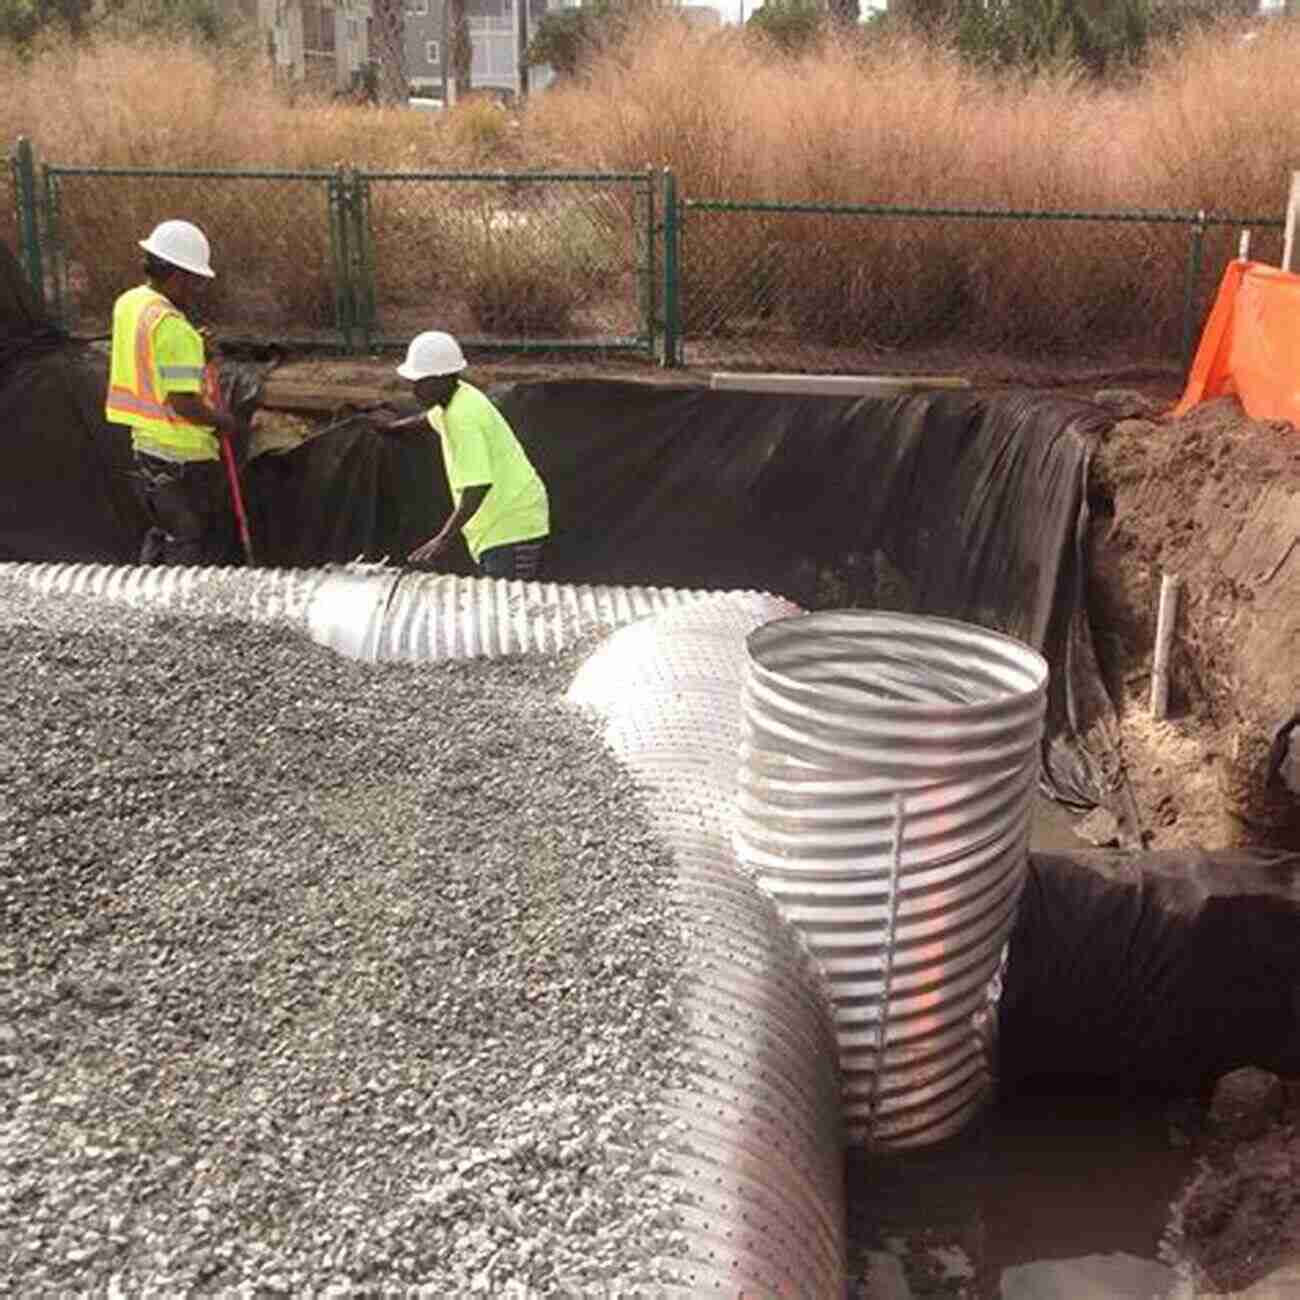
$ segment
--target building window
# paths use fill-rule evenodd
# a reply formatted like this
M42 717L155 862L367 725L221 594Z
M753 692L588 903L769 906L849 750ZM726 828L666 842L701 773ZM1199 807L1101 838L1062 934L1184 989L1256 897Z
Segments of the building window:
M428 63L433 66L440 66L440 42L435 40L426 41L426 58Z
M405 12L412 15L428 15L428 0L407 0Z

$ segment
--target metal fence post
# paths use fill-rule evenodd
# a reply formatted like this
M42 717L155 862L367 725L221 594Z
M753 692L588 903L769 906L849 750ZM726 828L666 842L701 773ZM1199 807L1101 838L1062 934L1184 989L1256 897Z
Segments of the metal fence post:
M374 270L370 204L370 180L358 170L351 172L353 232L353 280L360 339L359 350L370 350L374 341L376 314L376 292Z
M353 351L353 325L355 316L348 250L348 223L346 213L346 178L341 164L327 182L330 245L334 278L335 324L341 336L346 351Z
M58 172L48 165L44 169L44 229L46 241L46 254L49 262L51 294L47 306L47 313L55 324L66 328L68 324L66 317L66 294L67 271L62 241Z
M12 162L14 178L16 214L19 236L19 256L38 304L45 309L45 288L43 262L41 249L35 162L31 143L26 137L19 137Z
M680 239L680 215L674 174L666 168L663 173L664 183L664 244L663 267L664 271L663 302L664 310L662 367L674 368L680 365L679 273Z
M1206 213L1203 209L1198 212L1192 227L1185 287L1182 353L1182 363L1184 372L1189 370L1193 359L1195 339L1197 292L1202 271L1204 254L1204 240L1206 229Z
M656 259L657 245L657 231L656 186L653 168L648 163L646 171L645 194L646 201L645 246L645 265L638 291L642 299L641 325L651 359L655 356L656 344L658 283Z

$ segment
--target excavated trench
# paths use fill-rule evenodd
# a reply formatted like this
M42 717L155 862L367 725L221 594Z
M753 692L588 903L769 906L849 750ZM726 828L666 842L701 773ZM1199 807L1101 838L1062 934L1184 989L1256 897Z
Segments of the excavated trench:
M549 585L525 592L463 579L400 575L391 567L318 568L403 554L445 507L431 450L384 443L359 423L287 455L256 460L246 476L265 571L164 572L42 564L4 568L4 577L43 588L291 624L346 653L373 660L543 651L618 625L573 694L602 713L612 747L645 778L682 863L682 894L701 920L702 963L689 1019L699 1073L675 1104L693 1133L674 1172L695 1206L686 1217L697 1284L724 1287L741 1272L763 1293L832 1294L854 1270L860 1295L884 1295L887 1244L866 1262L859 1247L891 1220L872 1188L913 1186L935 1155L887 1156L888 1136L849 1167L853 1256L846 1260L839 1052L826 960L777 919L777 908L736 870L727 826L743 725L739 692L757 629L802 610L862 605L920 620L949 619L1010 634L1050 664L1036 764L1041 795L1071 813L1038 818L1038 851L1019 859L1005 965L987 937L968 949L995 961L971 967L958 1021L978 1062L967 1124L921 1132L920 1148L947 1137L949 1181L988 1188L988 1144L1015 1149L1015 1110L983 1111L997 1074L1004 1100L1045 1088L1057 1096L1192 1093L1239 1063L1296 1069L1297 897L1291 858L1189 852L1162 859L1140 854L1143 812L1123 779L1113 707L1095 662L1085 593L1090 453L1109 418L1093 405L1026 394L926 393L880 399L775 398L694 388L583 383L520 386L498 396L551 486L556 528ZM23 489L8 502L0 554L29 561L126 561L138 530L121 444L91 435L96 473L67 474L87 431L74 427L24 454ZM1109 856L1062 850L1073 810L1108 806L1130 850ZM998 1295L968 1240L967 1260L936 1254L933 1294ZM1129 1140L1120 1124L1091 1142L1117 1153ZM919 1242L929 1230L919 1218L898 1229ZM628 711L657 700L664 722ZM924 1197L918 1215L944 1215L940 1200ZM996 1033L975 1007L996 1005Z

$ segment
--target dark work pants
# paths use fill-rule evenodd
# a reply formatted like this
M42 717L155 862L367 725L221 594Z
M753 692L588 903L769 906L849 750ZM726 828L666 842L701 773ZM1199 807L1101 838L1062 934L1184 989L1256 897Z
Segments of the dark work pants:
M224 563L229 557L229 516L224 469L220 460L174 463L136 452L136 487L151 522L141 547L141 564L194 565Z
M479 553L478 566L483 576L528 581L536 580L540 576L543 547L543 538L489 548Z

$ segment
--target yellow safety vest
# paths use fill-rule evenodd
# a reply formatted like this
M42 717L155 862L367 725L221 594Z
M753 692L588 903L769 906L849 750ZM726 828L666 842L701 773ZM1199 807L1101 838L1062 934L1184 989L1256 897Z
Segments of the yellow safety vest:
M173 460L211 460L219 457L219 443L211 426L193 424L179 417L165 401L168 391L196 391L191 382L203 383L204 373L202 341L194 331L193 363L160 368L155 350L155 336L162 321L173 318L192 331L184 316L162 295L145 284L121 294L114 307L110 378L105 411L108 421L131 426L134 448ZM167 381L181 380L183 388Z

